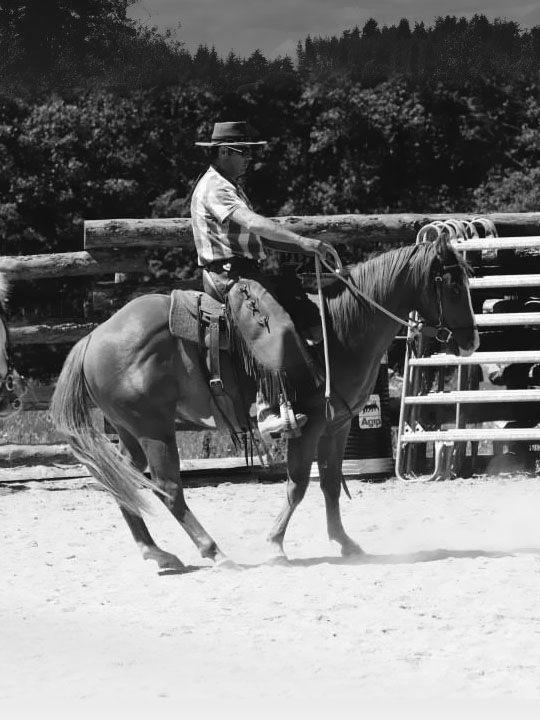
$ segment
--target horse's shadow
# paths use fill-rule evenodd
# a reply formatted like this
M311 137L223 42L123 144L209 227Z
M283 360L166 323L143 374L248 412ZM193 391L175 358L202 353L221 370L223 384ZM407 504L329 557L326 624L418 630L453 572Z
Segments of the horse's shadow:
M540 556L540 548L518 548L504 551L473 549L461 550L440 548L438 549L396 554L366 554L353 557L327 556L308 558L289 559L284 563L291 567L311 567L325 564L349 566L354 565L390 565L411 564L433 562L451 559L501 558L512 557L519 554L530 554ZM254 567L259 567L263 564Z
M500 551L492 550L471 549L463 550L442 548L438 549L397 554L365 554L353 557L329 556L324 556L308 558L274 558L256 563L237 563L233 566L238 570L251 570L269 566L281 566L285 568L306 568L324 565L359 566L372 565L398 565L424 563L442 561L450 559L469 559L486 558L497 559L513 557L517 555L531 555L540 556L540 548L530 547L526 547ZM163 576L193 573L202 570L211 570L215 567L207 565L203 566L190 565L180 569L166 569L158 572Z

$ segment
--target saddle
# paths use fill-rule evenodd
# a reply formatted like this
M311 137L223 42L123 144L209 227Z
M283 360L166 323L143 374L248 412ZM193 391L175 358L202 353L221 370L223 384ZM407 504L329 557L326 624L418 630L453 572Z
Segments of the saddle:
M172 291L169 319L169 328L172 335L198 346L201 367L206 375L211 395L216 407L215 419L219 429L228 431L234 439L239 435L250 431L252 423L249 413L249 408L255 397L255 388L251 380L231 357L231 337L224 305L202 291L176 289Z

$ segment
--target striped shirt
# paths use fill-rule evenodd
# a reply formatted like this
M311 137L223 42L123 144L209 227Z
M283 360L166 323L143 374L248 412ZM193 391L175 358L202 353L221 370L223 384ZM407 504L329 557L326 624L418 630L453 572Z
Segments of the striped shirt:
M240 208L252 208L243 190L221 174L214 166L210 166L207 172L201 177L196 186L191 199L191 216L193 232L199 265L205 265L216 260L228 259L237 256L259 260L265 257L263 246L259 237L230 219L231 213Z

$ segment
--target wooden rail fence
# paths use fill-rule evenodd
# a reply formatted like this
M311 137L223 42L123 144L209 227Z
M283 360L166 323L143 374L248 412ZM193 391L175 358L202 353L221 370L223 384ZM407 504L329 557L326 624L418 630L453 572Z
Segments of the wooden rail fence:
M65 320L44 317L37 322L14 323L11 328L12 343L24 351L25 346L37 345L61 347L67 353L73 344L92 330L95 325L131 298L144 292L170 291L172 286L157 283L137 285L131 282L115 283L113 278L120 273L128 276L149 274L145 253L147 249L186 248L193 249L193 240L189 218L174 218L170 219L118 219L86 221L84 225L84 248L74 252L22 256L0 257L0 269L12 283L76 277L94 282L94 307L87 317ZM309 237L326 239L338 248L369 249L381 244L385 247L414 242L421 227L436 220L455 219L471 220L475 215L464 213L446 214L397 214L375 215L297 216L273 218L276 222L295 232ZM496 213L482 216L494 221L500 238L540 235L540 213ZM35 385L28 397L24 409L31 410L47 409L53 387ZM196 278L174 283L176 288L200 288L200 281ZM2 452L0 447L0 465Z

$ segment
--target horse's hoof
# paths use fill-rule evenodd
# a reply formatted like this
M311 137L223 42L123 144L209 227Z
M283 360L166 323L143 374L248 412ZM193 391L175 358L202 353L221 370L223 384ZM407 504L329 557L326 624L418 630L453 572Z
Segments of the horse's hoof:
M360 559L365 558L366 554L358 544L352 543L342 547L341 552L342 557L347 558L353 558Z
M290 566L290 562L288 558L285 554L276 554L269 558L265 563L266 565L273 566L278 566L285 567Z
M166 562L160 563L158 565L158 572L163 573L170 572L179 573L187 571L186 566L177 558L173 556L171 559Z
M239 571L242 569L237 563L232 560L228 558L224 558L216 561L213 568L220 570L230 570Z
M158 572L181 572L185 570L185 566L179 558L173 554L162 551L158 553L154 552L146 554L144 557L145 560L152 560L156 562L158 567Z

